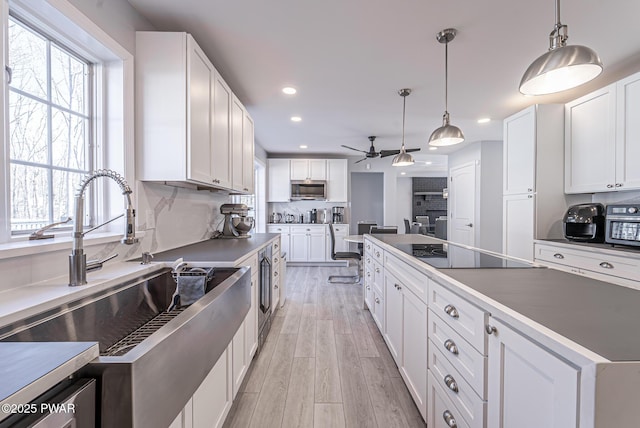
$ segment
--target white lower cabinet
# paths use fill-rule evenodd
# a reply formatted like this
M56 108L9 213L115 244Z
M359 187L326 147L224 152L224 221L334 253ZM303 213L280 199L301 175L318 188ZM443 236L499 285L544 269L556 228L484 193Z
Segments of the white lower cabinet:
M233 399L231 372L231 361L232 345L230 344L199 387L194 394L192 399L193 403L193 428L202 428L221 427L231 407Z
M371 312L372 317L378 328L382 333L384 330L384 299L382 295L377 292L374 287L372 296L373 302L373 309Z
M291 229L290 225L282 224L268 224L267 227L267 233L281 233L280 246L280 254L286 254L288 259L290 260L290 229Z
M239 390L247 370L248 364L246 348L247 345L246 340L246 326L252 321L247 317L234 336L232 340L232 367L233 389L233 398L235 398Z
M288 260L292 262L322 262L326 261L326 233L324 225L303 225L301 226L291 226L290 243L289 249L290 249Z
M578 410L579 371L575 368L526 338L495 318L490 318L490 325L496 329L489 337L488 416L488 426L494 428L508 428L512 427L525 428L559 428L578 427Z
M430 428L471 428L462 417L461 414L429 371L428 378L428 406L427 415L428 413L427 426ZM520 428L515 426L513 428Z
M535 210L535 195L531 194L520 194L516 195L505 195L503 198L503 247L502 252L507 255L531 261L534 259L534 253L533 242L535 235L535 220L534 216Z
M171 424L168 428L193 428L193 399L190 399L185 406L181 412Z

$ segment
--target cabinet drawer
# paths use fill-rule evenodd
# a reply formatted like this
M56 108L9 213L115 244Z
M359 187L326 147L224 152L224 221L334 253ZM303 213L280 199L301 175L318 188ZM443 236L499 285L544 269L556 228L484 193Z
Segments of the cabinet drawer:
M457 408L460 411L461 415L471 427L476 427L480 428L485 425L486 413L486 401L479 397L469 384L450 363L436 347L430 347L428 356L429 370L434 379Z
M367 252L372 255L373 245L370 239L364 239L363 244L364 250L366 254Z
M282 225L267 225L267 232L270 233L278 233L285 234L290 233L290 226Z
M430 428L449 428L453 427L462 428L471 428L462 417L461 414L443 390L434 379L433 375L429 371L428 378L428 408L427 412L428 416L427 426Z
M640 281L640 260L607 254L594 252L587 250L571 249L541 245L536 245L536 259L573 268L583 269L597 273L631 280L636 281Z
M381 264L373 261L371 266L372 284L374 288L379 295L383 295L384 283L384 273L383 268Z
M253 275L259 272L258 269L258 257L257 253L254 253L254 254L240 261L237 265L238 266L249 266L251 269L251 275Z
M477 394L482 397L486 397L486 386L485 379L487 363L487 358L481 354L457 333L437 315L436 316L430 307L428 319L428 336L431 341L430 347L434 347L442 352L444 356L451 364L470 385Z
M434 281L429 281L429 299L428 303L429 307L477 350L483 355L486 355L486 339L485 328L488 318L488 314L479 308Z
M384 269L389 271L391 273L418 297L422 302L427 303L428 277L398 258L388 253L384 253Z
M333 227L335 234L338 235L344 236L348 235L349 228L348 225L335 225L334 223Z
M325 226L323 225L297 225L295 226L290 226L290 232L292 233L303 234L312 233L321 234L319 233L324 234L325 230Z
M378 246L372 243L371 246L371 254L375 261L376 260L378 263L383 264L384 262L384 252L381 247Z

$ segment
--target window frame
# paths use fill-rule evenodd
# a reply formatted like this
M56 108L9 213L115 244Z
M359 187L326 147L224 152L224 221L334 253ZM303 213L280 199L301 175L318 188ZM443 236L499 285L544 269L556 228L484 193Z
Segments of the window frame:
M132 54L124 48L67 0L47 0L36 2L28 0L1 0L0 21L1 38L0 53L4 66L8 65L7 36L9 9L34 27L56 38L59 43L94 64L94 84L96 95L93 102L94 122L94 168L108 168L118 171L127 181L136 193L134 167L134 59ZM10 181L9 171L8 114L8 86L6 71L1 81L0 100L0 123L2 127L2 150L0 154L0 164L4 173L0 173L0 189L4 197L0 197L0 246L5 247L9 244L24 241L27 236L11 236L10 195L7 191ZM95 225L122 213L124 207L122 194L118 186L105 180L96 180L95 209ZM114 242L124 227L124 221L115 221L99 231L114 234ZM70 233L56 232L56 241L71 241ZM39 241L31 241L31 247L37 248ZM51 242L43 242L43 247L51 247Z

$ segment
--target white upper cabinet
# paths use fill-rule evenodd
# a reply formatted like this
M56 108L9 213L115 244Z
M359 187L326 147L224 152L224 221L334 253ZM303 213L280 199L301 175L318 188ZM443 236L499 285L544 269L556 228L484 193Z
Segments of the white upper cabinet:
M136 155L138 179L147 181L184 182L246 193L253 192L253 124L244 107L233 95L231 90L190 34L182 32L136 32L136 39ZM240 112L239 119L231 115Z
M346 202L348 199L348 163L346 159L330 159L326 161L326 163L327 194L327 201L332 202Z
M615 168L616 164L615 153L616 127L616 85L613 84L566 104L565 111L566 120L565 127L565 192L572 193L604 192L615 189L616 177Z
M617 96L616 149L616 186L622 190L640 189L640 168L638 168L638 159L640 159L640 117L640 73L636 73L616 83Z
M640 155L640 124L636 118L640 113L640 72L571 102L566 105L565 189L567 193L590 193L640 189L640 171L637 167L637 160Z
M290 164L291 170L290 169L291 180L327 180L326 172L327 166L327 161L323 159L292 159Z
M268 187L267 202L289 202L290 198L290 159L268 159L268 166L267 170L268 174Z
M504 123L503 166L503 195L529 193L535 191L536 116L535 106L532 106L506 119Z

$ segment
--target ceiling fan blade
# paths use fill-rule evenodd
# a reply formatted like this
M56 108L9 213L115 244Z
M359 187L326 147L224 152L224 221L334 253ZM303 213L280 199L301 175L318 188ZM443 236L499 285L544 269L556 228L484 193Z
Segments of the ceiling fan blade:
M405 149L406 152L414 152L419 151L422 149L420 148L414 148L412 149Z
M382 158L390 156L399 154L400 150L381 150L380 153L380 157L382 157Z
M356 151L364 153L368 153L369 152L358 149L348 146L344 145L341 145L342 147L350 149Z
M364 158L359 160L354 162L354 163L358 163L364 161L368 159L367 157Z

